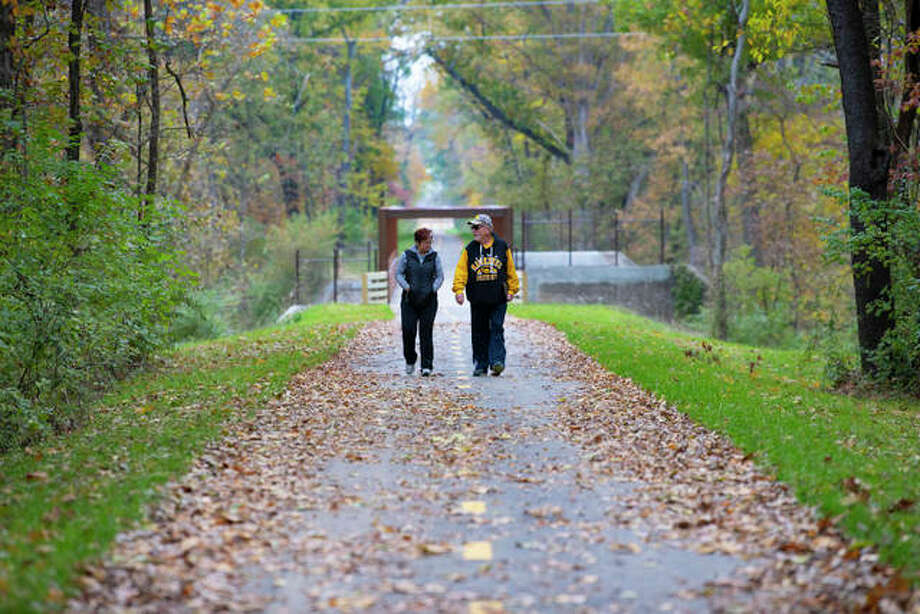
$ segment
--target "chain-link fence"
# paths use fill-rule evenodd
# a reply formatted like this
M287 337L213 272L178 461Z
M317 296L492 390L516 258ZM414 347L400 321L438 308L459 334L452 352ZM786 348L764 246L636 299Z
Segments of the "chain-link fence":
M334 247L329 257L304 257L300 248L295 253L295 277L294 298L295 304L310 304L334 302L359 303L362 298L362 275L366 272L375 270L377 250L376 243L369 241L362 244L341 244Z

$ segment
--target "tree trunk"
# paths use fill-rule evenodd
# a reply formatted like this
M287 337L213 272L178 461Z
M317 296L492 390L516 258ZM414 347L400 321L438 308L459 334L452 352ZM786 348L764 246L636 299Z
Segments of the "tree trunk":
M635 201L638 197L642 187L642 185L650 172L653 161L650 160L648 164L639 170L637 174L633 176L626 195L623 200L622 210L626 211L630 209Z
M753 172L753 136L751 132L747 105L743 105L738 114L737 135L737 146L738 168L741 186L740 198L741 203L743 242L751 248L751 254L757 266L764 266L764 258L760 228L760 205L755 199Z
M71 161L79 161L81 144L82 126L80 103L80 95L81 91L80 74L81 45L84 11L83 0L72 0L71 21L68 33L68 50L70 59L68 65L69 119L68 142L66 148L66 158Z
M863 13L857 0L826 0L833 34L839 68L848 146L850 188L862 190L880 208L886 198L891 157L889 151L890 141L886 134L887 121L881 114L874 81L875 77L871 62L878 55L871 52L875 45L869 35L878 24L877 5ZM854 249L851 256L862 371L873 374L877 369L873 354L894 323L891 309L875 309L872 305L886 300L891 284L890 267L876 255L876 250ZM851 231L855 236L865 231L865 224L851 207L850 219ZM866 8L873 4L867 1Z
M738 99L738 84L741 60L746 36L744 31L749 14L750 0L744 0L738 20L739 35L737 39L732 62L729 82L726 88L728 103L726 126L722 150L722 164L720 174L716 184L713 221L714 236L713 263L715 289L713 335L720 339L726 339L728 334L728 324L727 301L724 274L724 270L728 233L728 220L725 190L734 152L735 143Z
M917 113L917 106L910 101L920 78L920 56L915 45L911 45L906 52L904 59L904 74L902 88L901 110L895 130L895 136L897 148L898 161L904 160L909 153L911 140L914 130ZM916 33L920 28L920 0L905 0L905 19L907 26L907 34Z
M349 200L347 192L348 188L348 176L351 169L352 155L350 134L351 130L352 93L353 73L353 64L356 43L352 41L347 41L347 60L345 80L345 106L343 114L343 153L344 157L340 171L340 191L338 207L339 241L344 240L345 210Z
M711 275L714 270L713 256L712 215L712 204L713 200L712 185L712 172L713 168L712 159L712 107L709 96L712 83L713 47L712 36L710 36L710 43L707 48L706 65L707 71L706 84L703 90L704 138L703 164L704 168L704 212L706 243L707 273Z
M682 177L681 184L681 207L682 219L685 231L688 247L688 259L690 264L698 269L701 264L700 260L698 236L692 213L691 204L691 196L692 184L689 177L689 167L685 159L681 159L681 166Z
M154 30L154 18L152 6L152 0L144 0L146 43L148 59L148 84L150 95L151 115L148 148L148 160L146 193L147 199L147 206L152 206L152 202L156 192L158 165L158 147L160 120L160 97L158 75L158 57L156 49Z
M285 213L286 217L291 217L300 211L300 186L296 177L289 171L290 161L283 160L279 153L275 152L269 157L278 170L283 202L285 207Z
M9 108L9 101L12 97L11 92L14 82L14 69L13 52L11 46L15 32L15 18L13 14L11 3L4 2L0 4L0 90L2 90L3 97L0 101L4 108Z
M105 0L86 0L85 10L88 16L87 31L87 55L94 60L107 52L103 42L109 39L114 33L106 29L110 23L108 10ZM86 133L89 149L92 153L94 163L98 165L112 161L114 154L111 144L115 132L110 119L90 117L87 123ZM88 71L87 79L92 98L92 106L97 109L104 108L108 102L100 81L100 68L93 66ZM123 110L120 118L126 122L129 118L128 110ZM98 62L91 61L94 66Z
M12 44L16 28L16 23L11 3L0 2L0 111L10 111L15 116L16 94L14 90L15 82L15 62L12 48ZM17 141L14 131L5 127L0 134L0 146L3 153L16 147Z

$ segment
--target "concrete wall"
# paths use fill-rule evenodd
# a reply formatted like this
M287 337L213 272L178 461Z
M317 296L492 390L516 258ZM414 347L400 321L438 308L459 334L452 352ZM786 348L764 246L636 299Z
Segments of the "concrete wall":
M573 266L527 267L528 301L540 303L562 303L605 304L621 306L646 316L665 321L673 319L672 278L668 265L648 266Z

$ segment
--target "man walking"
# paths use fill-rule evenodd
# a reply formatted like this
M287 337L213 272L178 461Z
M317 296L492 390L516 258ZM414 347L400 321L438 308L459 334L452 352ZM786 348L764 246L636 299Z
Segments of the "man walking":
M519 281L509 245L494 233L491 217L480 213L467 223L471 228L475 239L462 250L455 272L452 288L457 302L462 305L464 301L464 288L471 307L471 337L474 366L473 376L484 376L490 367L493 375L498 376L504 370L506 355L503 326L508 303L519 290Z

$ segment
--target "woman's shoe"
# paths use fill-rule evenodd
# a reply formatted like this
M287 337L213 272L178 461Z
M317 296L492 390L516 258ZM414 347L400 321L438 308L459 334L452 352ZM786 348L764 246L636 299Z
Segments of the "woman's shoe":
M492 375L494 376L498 376L503 372L504 368L504 367L503 363L496 363L492 365L491 366Z

